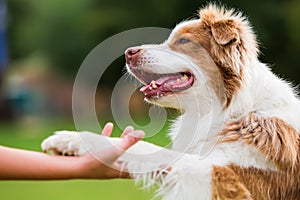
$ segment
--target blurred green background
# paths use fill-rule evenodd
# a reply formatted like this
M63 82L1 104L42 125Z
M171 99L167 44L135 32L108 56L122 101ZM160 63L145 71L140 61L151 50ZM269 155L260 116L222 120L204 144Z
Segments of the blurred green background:
M64 129L75 130L72 115L72 87L77 71L87 54L97 45L112 35L131 29L141 27L157 27L172 28L181 21L196 16L198 8L205 5L207 1L195 0L155 0L147 1L133 0L129 1L113 0L26 0L0 0L0 144L15 147L40 151L40 144L42 140L56 130ZM254 29L257 34L261 49L260 60L270 64L276 73L296 85L300 83L300 68L299 64L300 46L300 0L263 0L241 1L227 0L220 2L244 12L248 16ZM152 192L139 191L130 180L96 181L76 181L67 181L35 182L25 181L0 181L0 200L27 199L112 199L151 199ZM96 112L101 117L100 124L104 125L106 121L113 121L110 106L111 89L124 72L124 58L120 58L111 64L99 83L99 91L96 95ZM137 91L132 99L131 114L141 125L149 123L148 111L149 105L143 103L143 98ZM159 134L148 140L163 146L169 142L165 135L169 121ZM176 117L176 112L169 110L168 115L170 119ZM119 135L121 130L117 127L113 135Z

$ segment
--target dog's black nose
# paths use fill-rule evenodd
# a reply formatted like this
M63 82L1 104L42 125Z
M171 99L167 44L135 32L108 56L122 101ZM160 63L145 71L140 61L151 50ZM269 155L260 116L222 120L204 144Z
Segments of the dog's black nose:
M128 48L125 52L126 64L127 64L131 67L135 67L137 66L137 62L139 58L139 54L141 50L140 48Z

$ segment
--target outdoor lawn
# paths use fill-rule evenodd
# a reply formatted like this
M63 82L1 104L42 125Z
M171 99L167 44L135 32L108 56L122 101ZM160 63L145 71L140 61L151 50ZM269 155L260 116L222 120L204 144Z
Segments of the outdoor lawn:
M74 180L70 181L0 181L0 200L21 200L19 199L29 200L41 199L46 200L65 200L69 199L76 200L91 200L95 199L99 200L103 199L110 200L122 199L127 200L143 199L144 200L151 199L153 195L153 191L148 192L139 190L134 184L133 180L111 180L107 181L95 180ZM0 144L7 146L33 150L41 151L40 146L41 141L55 130L66 129L72 130L74 128L71 122L58 122L60 123L51 122L51 123L33 126L31 128L13 125L11 124L0 124ZM161 144L168 142L163 134L160 134L154 138ZM115 135L120 134L116 130Z

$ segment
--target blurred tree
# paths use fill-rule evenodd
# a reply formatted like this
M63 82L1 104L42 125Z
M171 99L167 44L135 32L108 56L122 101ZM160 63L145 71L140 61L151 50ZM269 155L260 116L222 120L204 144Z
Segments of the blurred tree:
M6 2L5 0L0 0L0 112L0 120L4 120L3 119L7 120L11 118L11 111L9 103L8 103L4 97L2 84L3 72L7 66L8 64L8 56L7 47L6 26L7 7Z
M12 38L10 38L13 43L17 44L16 49L12 49L12 54L13 58L20 56L27 56L33 53L38 52L50 58L54 66L56 66L62 71L68 73L74 73L84 58L91 45L88 35L88 33L86 33L84 17L87 12L87 7L88 1L80 1L66 0L62 2L58 0L49 0L45 1L35 0L28 0L25 8L19 8L27 11L19 15L21 22L18 22L18 26L11 27ZM16 7L19 1L14 1L9 3L13 8ZM9 10L12 12L15 10L11 9Z
M0 0L0 76L1 74L1 73L4 69L8 63L7 43L6 32L6 20L7 10L6 1L2 0ZM1 81L1 77L0 79Z
M27 56L35 52L39 52L45 55L53 64L53 66L67 74L75 74L82 61L92 48L108 37L118 33L132 28L152 26L159 27L171 28L181 21L192 17L196 17L198 8L207 4L205 0L175 0L157 0L147 1L133 0L129 1L117 0L113 1L109 0L66 0L62 1L56 0L29 0L25 1L11 0L8 3L10 14L10 49L12 58L16 59ZM242 11L248 16L258 35L259 40L262 45L260 59L264 62L268 62L275 65L274 69L278 73L295 80L300 83L300 67L297 62L300 51L300 33L299 22L300 16L299 12L300 8L300 4L298 0L270 0L260 1L258 0L246 1L225 0L221 2ZM121 70L124 65L124 59L121 59L113 65L114 74L121 74ZM113 83L114 79L107 81ZM117 80L117 75L113 77Z

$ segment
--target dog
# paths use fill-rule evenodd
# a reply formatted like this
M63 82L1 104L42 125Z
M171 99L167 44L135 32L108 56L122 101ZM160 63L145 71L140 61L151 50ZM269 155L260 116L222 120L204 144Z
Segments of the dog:
M181 115L174 121L169 135L172 140L172 149L167 149L141 141L129 149L119 160L124 163L135 179L144 181L147 186L155 184L159 185L158 194L169 200L179 199L248 200L267 200L296 199L300 198L299 154L300 102L296 91L290 84L276 76L267 65L258 60L259 49L256 37L248 20L241 12L210 4L199 10L199 18L182 22L175 27L166 41L158 45L145 45L128 48L125 53L127 70L137 79L145 85L139 90L144 93L147 102L161 106L175 108L181 111ZM43 150L55 149L59 152L69 152L73 154L80 155L91 149L99 148L99 144L103 137L87 132L61 132L46 139L42 145ZM90 147L86 149L80 141L80 137L86 139L85 144ZM153 173L153 169L160 169L165 173ZM120 140L116 138L109 138L113 142ZM163 170L165 164L171 170Z

